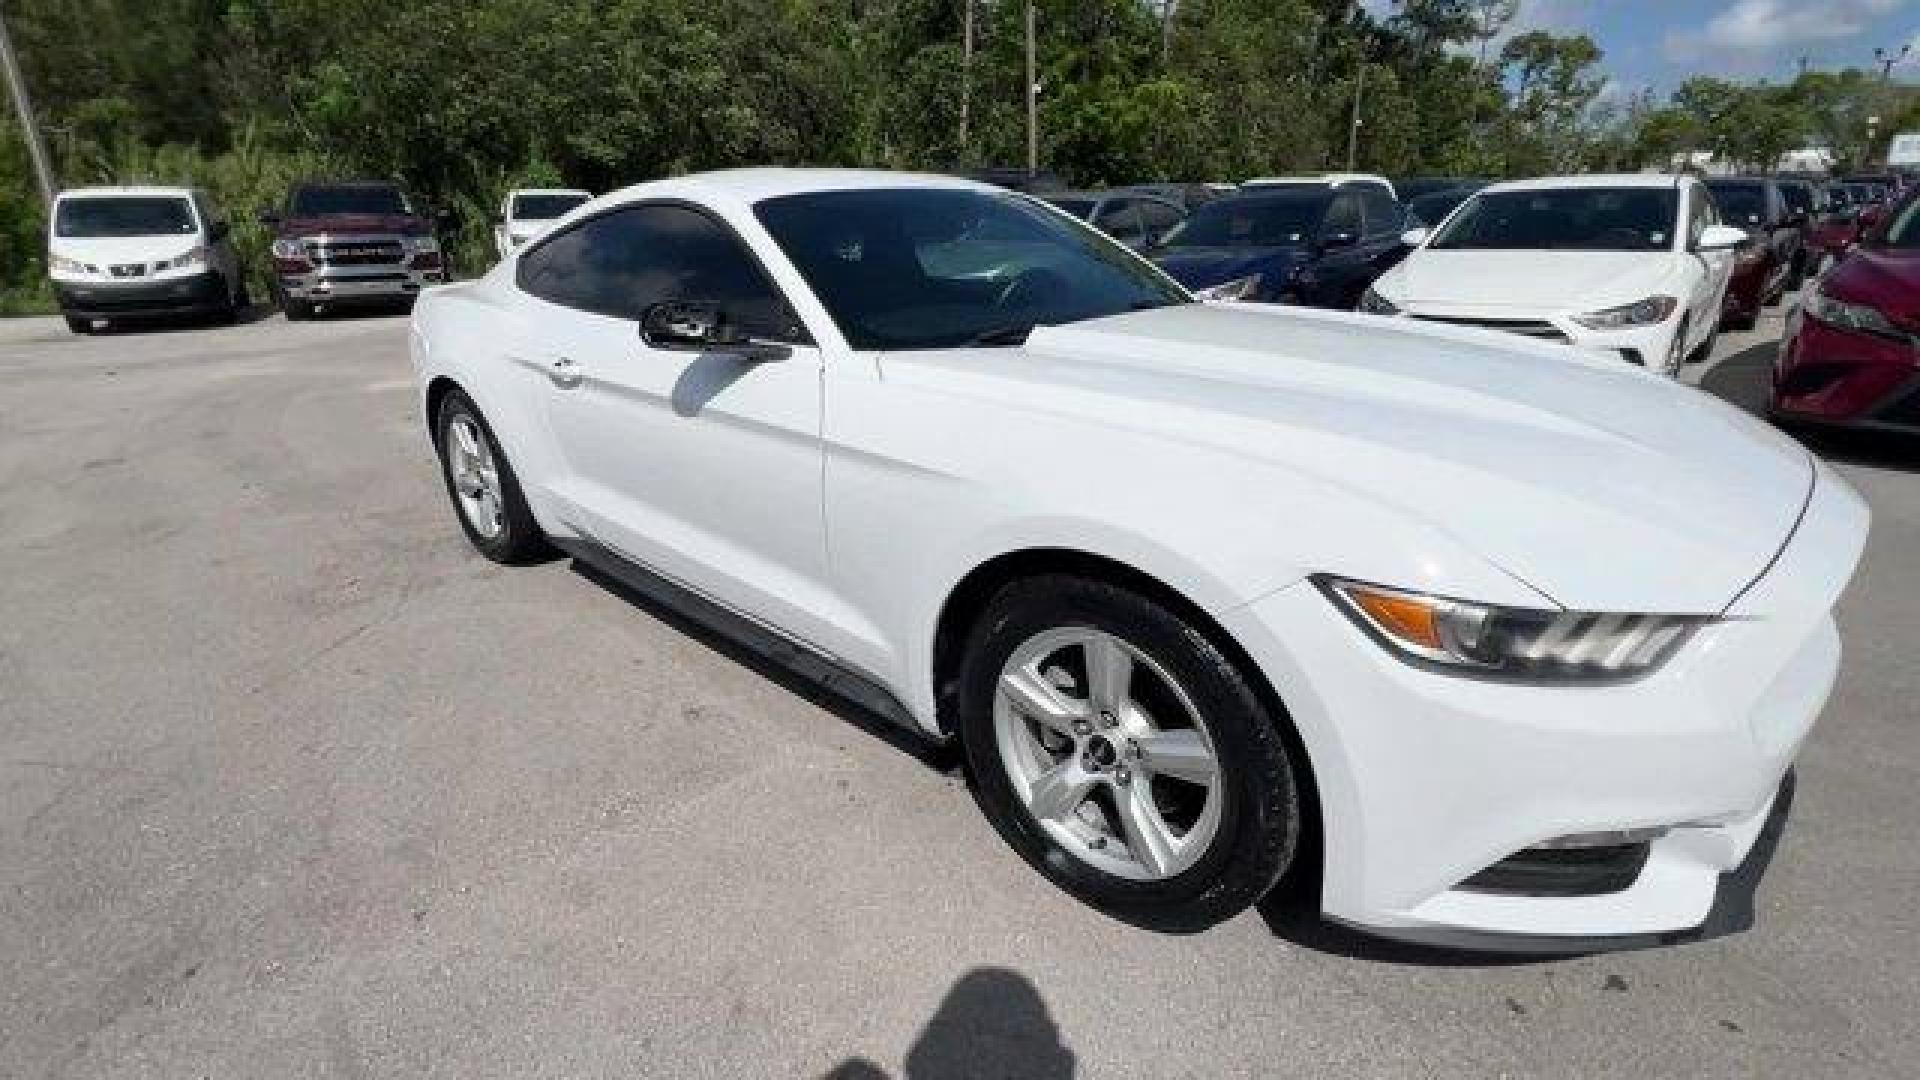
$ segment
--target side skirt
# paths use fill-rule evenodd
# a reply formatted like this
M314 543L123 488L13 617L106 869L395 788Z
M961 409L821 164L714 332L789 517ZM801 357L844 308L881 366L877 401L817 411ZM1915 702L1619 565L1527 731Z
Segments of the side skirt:
M925 761L948 743L929 735L895 696L877 681L821 650L587 538L556 537L549 541L575 559L585 574L701 641Z

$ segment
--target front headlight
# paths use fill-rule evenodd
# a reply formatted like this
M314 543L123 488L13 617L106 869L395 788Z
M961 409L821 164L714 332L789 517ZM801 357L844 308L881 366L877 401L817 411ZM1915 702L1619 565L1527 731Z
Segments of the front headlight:
M196 246L169 260L163 262L155 269L165 269L169 267L180 268L196 265L204 264L206 260L206 248L202 246Z
M1386 316L1396 315L1400 313L1400 309L1370 286L1362 294L1357 308L1360 312Z
M411 250L416 253L437 253L441 250L436 238L432 236L417 236L410 239Z
M1193 294L1196 298L1207 301L1234 301L1246 299L1257 290L1261 282L1261 275L1254 274L1206 288L1195 290Z
M91 272L86 264L74 259L53 253L48 261L50 270L57 273L76 274L86 274Z
M1608 683L1638 679L1661 666L1708 619L1689 615L1585 612L1497 607L1324 576L1314 579L1324 593L1361 628L1405 662L1458 674L1511 681L1545 683Z
M1803 306L1805 314L1819 322L1837 328L1878 336L1905 343L1911 343L1912 337L1893 323L1884 313L1870 306L1840 301L1832 298L1819 288L1807 290Z
M1606 330L1652 325L1662 322L1678 308L1678 301L1674 296L1656 295L1633 303L1573 317L1575 321L1591 329Z
M307 253L301 242L294 238L282 238L274 241L271 246L271 254L277 258L292 260L307 260Z

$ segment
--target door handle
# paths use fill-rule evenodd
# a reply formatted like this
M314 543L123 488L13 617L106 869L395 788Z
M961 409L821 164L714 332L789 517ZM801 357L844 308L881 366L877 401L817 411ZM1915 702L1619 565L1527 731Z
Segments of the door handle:
M552 359L548 364L546 370L549 378L557 387L565 389L579 386L584 379L584 372L576 362L565 356Z

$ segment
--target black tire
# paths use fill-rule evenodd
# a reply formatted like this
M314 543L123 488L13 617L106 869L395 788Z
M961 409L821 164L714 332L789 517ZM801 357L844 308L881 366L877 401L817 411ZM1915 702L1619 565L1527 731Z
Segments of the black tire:
M957 720L977 803L1002 837L1037 870L1077 899L1122 921L1157 930L1181 932L1199 930L1234 916L1262 898L1289 867L1299 845L1302 828L1300 795L1281 725L1237 666L1201 631L1151 599L1104 582L1060 574L1026 579L1007 585L991 601L970 634L960 672ZM1211 844L1190 867L1175 876L1155 881L1131 880L1097 868L1055 841L1019 800L1000 755L993 712L1002 670L1017 648L1039 634L1058 627L1090 627L1120 638L1157 662L1186 693L1204 719L1217 755L1223 796L1220 823Z
M464 393L453 389L441 402L433 429L441 476L454 514L470 543L489 560L506 565L520 565L539 561L551 554L551 548L533 516L509 459L482 414ZM494 461L501 487L501 531L491 538L475 529L461 505L449 464L448 441L453 420L462 416L472 418Z
M290 322L305 321L313 317L314 311L314 305L306 301L288 297L283 299L282 307L285 318Z
M91 319L72 316L66 316L65 321L70 332L79 335L90 335L93 331L93 323Z

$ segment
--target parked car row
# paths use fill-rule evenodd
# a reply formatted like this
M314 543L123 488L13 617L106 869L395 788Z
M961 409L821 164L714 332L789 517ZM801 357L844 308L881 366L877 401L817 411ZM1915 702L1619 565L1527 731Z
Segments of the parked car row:
M250 303L245 269L233 246L231 225L201 188L147 186L82 188L58 195L49 226L49 272L60 309L74 333L89 333L98 322L163 316L232 319ZM318 309L370 303L409 305L424 287L448 281L447 266L436 231L447 215L423 212L396 184L382 181L300 183L291 188L283 204L260 212L259 221L268 228L272 299L290 321L308 318ZM522 189L507 193L496 221L495 243L502 255L592 196L574 189Z

